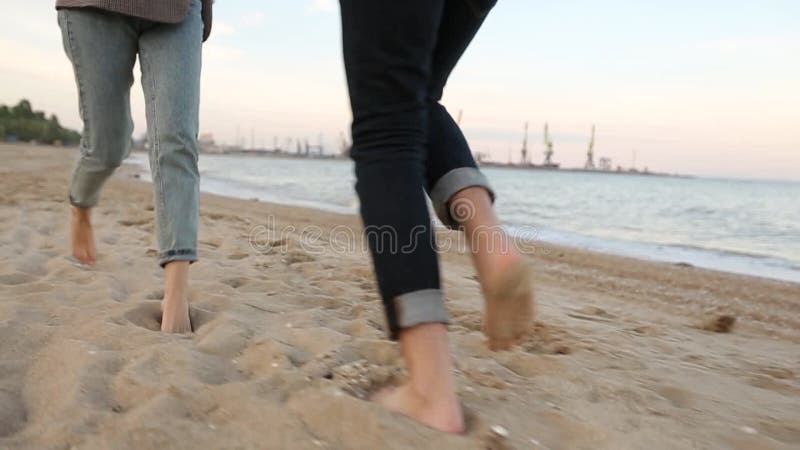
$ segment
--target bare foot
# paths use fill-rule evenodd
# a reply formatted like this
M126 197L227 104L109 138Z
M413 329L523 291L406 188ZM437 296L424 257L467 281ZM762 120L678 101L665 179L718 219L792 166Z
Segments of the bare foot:
M434 399L416 392L408 384L397 387L388 387L380 390L372 396L371 400L382 405L392 411L400 413L434 429L453 434L462 434L465 429L461 406L454 394L440 399Z
M502 350L510 348L530 329L534 314L534 303L529 268L514 245L513 240L501 225L493 210L492 201L487 191L480 187L470 187L457 192L451 199L450 209L453 216L464 228L485 299L485 311L483 325L483 331L488 339L488 345L491 350Z
M534 298L529 266L517 255L502 255L500 260L492 270L493 274L482 279L481 283L485 298L485 309L482 330L488 339L487 343L490 350L506 350L515 344L530 330L534 316Z
M460 404L456 396L452 362L449 352L446 326L441 323L424 323L400 330L399 339L401 350L408 374L407 383L399 387L384 389L373 395L371 399L391 410L402 414L432 428L449 433L459 434L464 432L464 422Z
M164 268L165 272L165 281L164 298L162 301L162 314L161 331L167 333L192 333L192 328L189 315L188 290L188 281L189 261L173 261L166 264Z
M162 311L161 331L165 333L174 333L178 334L191 333L192 329L189 314L188 302L184 295L179 298L164 298L161 305Z
M96 252L90 216L91 209L87 208L81 208L71 205L69 206L69 237L72 256L80 262L84 264L94 264L96 261Z

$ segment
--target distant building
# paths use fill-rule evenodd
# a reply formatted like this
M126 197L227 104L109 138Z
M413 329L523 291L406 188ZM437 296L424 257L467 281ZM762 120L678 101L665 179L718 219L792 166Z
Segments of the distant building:
M608 171L612 170L612 162L611 158L607 157L600 157L598 163L598 168L599 170Z
M214 137L212 133L205 133L199 135L198 139L199 151L203 153L223 153L224 149L216 144Z
M215 145L215 142L214 137L212 133L203 133L205 134L200 134L198 138L198 142L203 145Z

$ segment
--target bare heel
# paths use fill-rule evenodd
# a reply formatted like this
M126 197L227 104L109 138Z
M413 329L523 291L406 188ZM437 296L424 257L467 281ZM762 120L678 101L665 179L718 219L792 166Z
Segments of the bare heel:
M482 329L487 338L488 347L492 350L503 350L508 349L522 338L531 328L535 310L530 266L521 260L513 263L489 286L484 287L486 305Z

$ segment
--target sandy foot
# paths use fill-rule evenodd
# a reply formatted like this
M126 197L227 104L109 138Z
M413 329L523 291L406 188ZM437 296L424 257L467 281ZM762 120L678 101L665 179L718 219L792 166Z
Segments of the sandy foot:
M534 314L534 300L531 282L530 269L527 264L517 260L501 273L497 278L484 288L485 298L485 310L482 330L488 339L488 345L491 350L506 350L519 341L530 329Z
M192 332L192 327L189 315L188 300L171 300L165 299L162 303L162 310L161 331L167 333L172 333L183 334Z
M69 233L71 252L73 257L83 264L93 264L96 260L96 251L92 227L90 219L91 210L87 208L79 208L74 206L70 206L69 221L70 228Z
M452 434L462 434L465 430L464 420L461 406L455 397L441 401L433 401L417 393L407 385L395 387L387 387L380 390L372 396L371 400L382 405L390 410L407 416L432 428Z
M329 236L347 225L360 237L358 217L202 194L199 229L201 260L191 268L190 334L179 338L161 333L161 299L172 296L154 259L152 185L126 178L124 165L104 188L102 204L92 210L93 234L105 251L92 271L72 265L64 194L78 150L0 144L0 397L0 449L186 449L210 448L446 450L524 449L667 450L688 448L797 450L800 439L800 354L800 284L601 254L536 242L521 253L535 268L536 320L522 341L505 352L488 351L483 333L485 305L470 253L443 251L443 285L452 318L448 332L459 402L463 407L466 432L459 435L438 431L363 397L403 377L404 365L400 346L386 339L385 318L367 253L326 248L312 254L303 249L307 239L298 231L270 237L258 252L251 246L253 231L275 216L275 230L318 225ZM456 240L455 231L437 230L439 236Z

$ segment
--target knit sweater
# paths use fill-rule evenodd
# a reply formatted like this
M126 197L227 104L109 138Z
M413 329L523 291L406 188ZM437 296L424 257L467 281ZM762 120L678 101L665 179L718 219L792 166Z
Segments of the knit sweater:
M92 7L112 12L140 18L156 22L169 23L178 23L184 19L189 9L189 0L56 0L56 8L67 8ZM202 14L204 25L203 41L207 39L211 32L212 18L212 0L202 0Z

